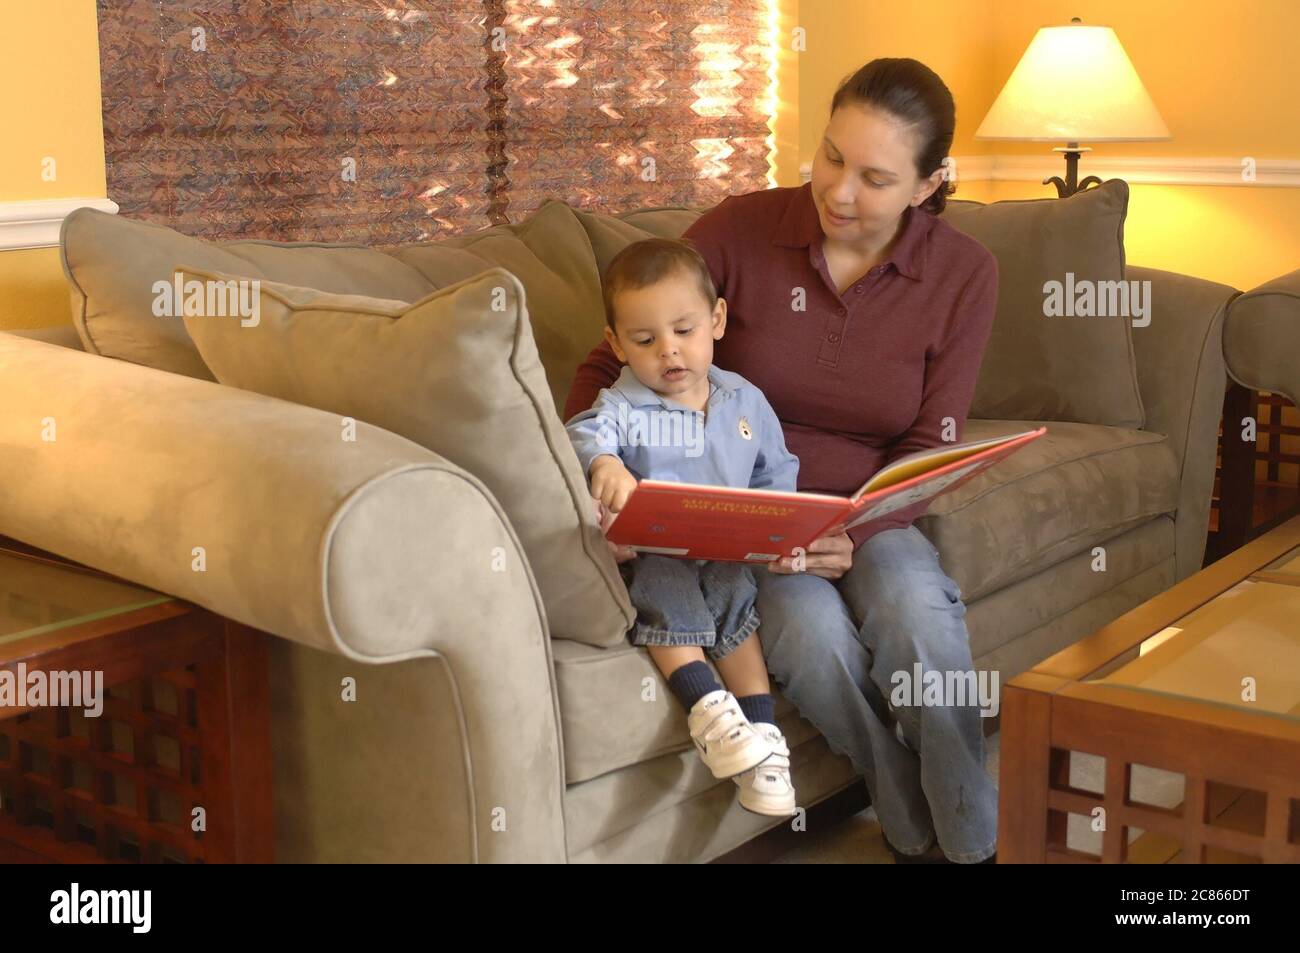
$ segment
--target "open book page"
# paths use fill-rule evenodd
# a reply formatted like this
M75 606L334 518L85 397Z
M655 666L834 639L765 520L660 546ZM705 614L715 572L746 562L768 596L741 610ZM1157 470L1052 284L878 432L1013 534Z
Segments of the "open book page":
M850 528L907 507L917 502L935 497L977 470L989 464L986 460L972 461L969 465L956 467L950 472L930 480L923 481L913 486L888 495L874 504L865 506L845 527Z
M891 463L874 474L853 496L855 500L865 495L899 483L978 453L992 447L1015 440L1034 431L1026 431L949 446L932 448L915 452ZM916 499L909 499L898 506L905 506ZM935 494L928 492L918 500ZM938 481L947 486L950 482ZM899 497L907 497L906 492Z

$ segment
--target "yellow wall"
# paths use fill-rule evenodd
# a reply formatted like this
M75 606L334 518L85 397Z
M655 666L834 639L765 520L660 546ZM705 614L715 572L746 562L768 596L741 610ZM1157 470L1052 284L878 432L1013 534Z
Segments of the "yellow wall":
M0 330L54 326L71 323L69 290L63 273L57 248L31 249L0 251Z
M940 75L952 90L957 107L957 125L952 152L958 156L988 152L987 144L974 142L973 135L994 95L989 37L994 0L929 0L925 3L901 3L882 0L801 0L798 15L807 32L807 49L801 57L799 97L801 161L811 161L828 120L830 100L839 83L871 59L879 57L910 57L919 59Z
M768 0L776 7L775 44L777 55L777 111L771 122L775 137L776 154L774 160L776 186L798 185L801 148L799 111L800 71L801 55L795 51L793 41L794 31L799 25L800 0Z
M0 202L51 198L102 197L106 195L99 74L98 34L94 0L44 0L6 3L0 21L0 127L5 133L4 149L0 149ZM0 252L0 329L54 325L70 322L68 291L55 248ZM42 180L42 162L46 156L55 158L55 181Z
M808 48L800 64L800 161L810 161L823 131L830 98L839 80L876 56L909 56L922 60L944 78L956 98L958 119L953 155L1050 155L1051 144L976 141L973 134L1039 26L1067 23L1072 15L1113 27L1170 128L1174 139L1167 142L1097 144L1095 152L1110 155L1284 158L1300 158L1300 108L1293 97L1300 88L1300 3L1295 0L1253 0L1237 5L1211 0L938 0L914 5L876 0L801 0L798 18L808 32ZM1197 275L1245 289L1300 267L1300 189L1259 186L1134 186L1125 234L1129 262ZM959 179L957 196L982 201L1051 196L1054 188L1029 182L979 182Z

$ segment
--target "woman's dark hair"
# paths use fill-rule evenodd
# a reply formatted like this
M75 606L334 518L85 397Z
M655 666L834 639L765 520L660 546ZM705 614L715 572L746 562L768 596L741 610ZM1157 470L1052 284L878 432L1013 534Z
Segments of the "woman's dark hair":
M909 58L877 58L867 63L840 84L833 96L830 113L844 105L863 105L878 108L904 123L915 127L921 144L915 160L918 175L924 179L941 169L952 145L955 126L955 105L951 92L938 75L919 61ZM937 215L943 212L948 197L956 188L945 175L944 181L920 207Z

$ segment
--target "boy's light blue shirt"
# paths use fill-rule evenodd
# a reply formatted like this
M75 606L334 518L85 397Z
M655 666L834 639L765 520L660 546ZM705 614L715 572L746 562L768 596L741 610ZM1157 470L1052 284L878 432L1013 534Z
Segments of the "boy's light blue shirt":
M658 394L637 379L630 366L625 366L615 384L600 391L593 407L574 416L565 426L586 475L597 455L616 454L635 477L690 483L795 491L799 460L787 450L779 420L762 392L740 375L709 365L710 394L705 414Z

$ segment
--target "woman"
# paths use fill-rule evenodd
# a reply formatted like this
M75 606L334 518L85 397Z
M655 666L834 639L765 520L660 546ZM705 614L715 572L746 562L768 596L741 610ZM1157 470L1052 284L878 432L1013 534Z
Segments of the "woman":
M952 95L937 75L914 59L876 59L838 87L808 185L731 196L699 219L684 235L700 250L729 309L728 334L716 344L715 363L761 387L782 421L788 448L800 458L799 490L850 495L880 466L919 449L960 441L995 311L997 262L984 246L937 218L951 190L943 167L956 124ZM972 660L959 587L942 570L937 551L911 522L921 510L916 505L880 523L819 539L811 545L802 570L786 558L757 573L761 641L768 668L786 696L864 776L888 844L901 861L943 856L954 862L985 862L996 850L997 791L986 774L982 719L974 703L912 706L910 690L891 706L895 685L921 671L970 672ZM621 366L606 344L596 348L579 370L565 409L565 419L591 406L600 388L613 383Z

